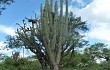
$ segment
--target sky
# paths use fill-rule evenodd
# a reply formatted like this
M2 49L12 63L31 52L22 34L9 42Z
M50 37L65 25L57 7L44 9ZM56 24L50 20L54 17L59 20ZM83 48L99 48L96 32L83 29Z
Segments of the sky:
M82 18L82 21L87 21L88 25L90 30L88 32L84 33L86 35L86 39L89 40L90 43L102 42L107 44L110 45L110 13L109 15L110 11L110 0L68 0L69 2L69 11L72 11L74 15L79 16L83 17ZM22 20L26 17L30 18L32 16L33 18L34 14L33 12L37 13L37 17L39 17L40 7L40 5L45 3L45 0L15 0L15 3L14 3L9 6L7 6L7 9L2 12L2 15L0 15L0 49L3 49L5 45L3 42L6 40L6 36L9 35L13 35L11 36L15 35L15 31L18 26L15 24L18 23L22 24ZM7 50L0 50L0 52L7 54L7 53L11 53L12 51L10 48L7 52ZM65 11L65 6L64 9Z

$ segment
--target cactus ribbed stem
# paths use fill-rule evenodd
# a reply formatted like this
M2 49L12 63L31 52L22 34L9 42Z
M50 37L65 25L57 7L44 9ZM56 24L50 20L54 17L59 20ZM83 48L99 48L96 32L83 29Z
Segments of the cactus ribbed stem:
M50 61L53 65L57 65L55 64L59 65L60 61L61 54L62 50L62 46L63 44L66 40L67 35L68 31L68 0L64 1L66 2L66 9L65 18L63 15L63 0L60 0L60 15L58 12L58 4L57 0L55 2L54 7L54 11L52 11L52 8L53 0L46 0L46 2L44 7L43 9L41 4L41 21L42 33L44 38L43 38L45 43L44 44L46 51L47 55L48 54Z

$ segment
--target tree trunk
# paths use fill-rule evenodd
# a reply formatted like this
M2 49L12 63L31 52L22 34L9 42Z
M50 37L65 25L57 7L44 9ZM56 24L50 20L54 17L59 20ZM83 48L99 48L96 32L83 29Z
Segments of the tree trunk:
M53 64L55 65L51 64L50 66L50 70L59 70L59 65L57 64Z
M46 63L41 63L42 70L48 70L47 67L48 66L44 64Z
M43 58L39 58L41 59L38 59L41 65L42 69L43 70L49 70L47 68L47 64L45 60Z

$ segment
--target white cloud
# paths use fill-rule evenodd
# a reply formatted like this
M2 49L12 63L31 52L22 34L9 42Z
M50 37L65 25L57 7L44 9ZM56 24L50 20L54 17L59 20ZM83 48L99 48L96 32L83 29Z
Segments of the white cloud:
M0 50L5 49L6 44L3 43L5 42L1 41L0 44Z
M2 40L0 43L0 53L1 53L5 54L10 55L13 50L5 47L6 45Z
M13 35L11 36L15 35L15 29L13 27L3 26L5 25L0 25L0 33L4 33L8 35Z
M110 6L110 3L109 5L110 1L110 0L105 0L107 1L103 0L94 0L84 8L80 9L75 9L74 12L77 16L82 16L82 18L91 22L109 22L110 20L109 21L110 15L109 17L110 8L109 10Z
M101 40L110 41L110 27L109 29L110 25L109 23L101 23L99 24L95 24L98 26L93 27L93 29L86 35L89 37L94 38L92 39L97 39Z
M84 8L79 9L77 8L74 9L73 10L70 4L69 8L71 8L70 10L74 12L73 13L77 16L81 16L82 18L82 20L87 21L91 27L90 33L89 31L87 35L89 37L87 38L102 40L110 42L110 8L109 10L110 6L110 0L94 0Z
M0 25L0 34L2 34L13 35L11 36L15 35L15 31L14 28L2 25ZM13 50L9 48L6 48L6 44L2 41L0 41L0 53L1 53L11 56L11 54Z

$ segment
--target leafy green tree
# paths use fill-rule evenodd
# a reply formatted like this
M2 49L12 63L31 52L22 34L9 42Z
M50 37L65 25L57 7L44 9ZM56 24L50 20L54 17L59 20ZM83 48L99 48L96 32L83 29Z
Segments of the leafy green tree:
M4 54L0 54L0 61L4 60Z
M65 67L63 69L67 68L67 67L71 69L69 70L73 69L72 70L74 69L81 70L97 70L95 69L100 70L105 70L105 69L109 70L110 66L109 68L110 63L109 65L110 61L109 60L110 56L109 58L110 51L109 48L106 47L108 46L103 43L96 43L92 45L89 45L89 47L85 48L83 52L76 52L75 50L73 61L71 61L70 65L65 65L68 67L63 66ZM66 63L66 62L69 58L70 54L68 55L64 58L63 62ZM100 60L101 59L105 59L99 62L101 63L99 65L96 61L96 60Z
M6 55L1 53L0 56L0 62L4 61L8 56L6 56Z
M0 69L5 70L13 70L11 69L16 70L40 70L41 68L40 63L37 61L31 61L26 58L20 58L17 60L16 60L12 58L9 57L7 58L2 62L0 64Z
M110 67L109 68L110 64L109 64L110 60L109 60L110 59L110 55L109 54L110 54L110 49L109 48L107 48L107 45L103 43L95 43L96 44L90 45L91 46L84 49L84 54L87 55L87 57L89 57L91 59L88 61L89 63L88 64L91 69L95 69L96 68L97 70L109 70L110 69ZM100 62L99 64L96 62L96 60L99 60ZM93 68L91 68L92 66ZM101 60L101 61L100 60Z
M83 31L85 31L84 32L88 30L86 23L81 21L81 17L77 17L75 18L71 12L69 16L68 13L68 0L65 0L66 7L66 11L64 16L63 13L63 0L60 0L60 13L58 13L58 3L56 0L54 6L54 11L52 10L53 0L47 1L49 0L46 0L45 6L43 8L41 4L41 15L40 19L34 18L36 19L30 19L26 18L31 24L30 23L30 27L26 26L25 20L23 20L23 24L25 24L22 26L18 24L21 27L16 30L16 36L14 37L8 37L7 43L9 43L8 46L8 47L15 48L13 47L26 46L24 47L31 50L29 51L31 51L37 55L37 58L41 64L42 68L42 70L47 70L48 66L50 67L50 70L58 70L62 67L60 66L64 66L71 62L71 61L74 56L74 52L77 47L81 47L80 48L86 45L88 41L86 41L83 39L84 35L81 35L80 32ZM62 61L65 56L67 55L70 54L68 61L66 63L62 64Z
M95 58L100 59L100 58L104 58L104 59L107 58L105 56L106 53L104 52L104 50L107 50L106 45L104 43L95 43L96 44L90 45L90 47L87 47L87 48L86 47L84 51L85 54L92 59L91 60L95 61ZM108 51L106 51L108 53ZM105 54L104 54L105 53Z
M0 15L2 11L6 9L6 5L9 5L15 1L13 0L0 0Z

